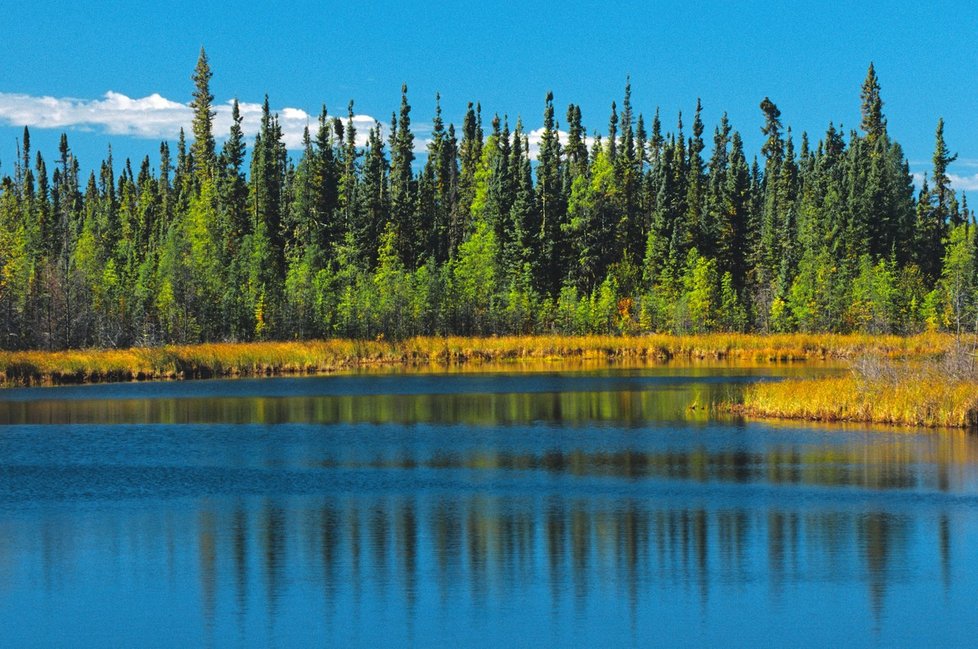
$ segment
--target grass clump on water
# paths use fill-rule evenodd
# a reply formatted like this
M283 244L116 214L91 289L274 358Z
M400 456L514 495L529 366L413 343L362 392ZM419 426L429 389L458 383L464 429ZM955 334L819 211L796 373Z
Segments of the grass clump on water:
M862 356L854 360L851 373L840 377L830 377L756 384L745 390L742 407L736 408L747 416L843 422L864 422L926 427L944 427L967 428L978 427L978 364L975 341L966 342L959 340L935 358L927 359L913 358L897 360L875 356Z

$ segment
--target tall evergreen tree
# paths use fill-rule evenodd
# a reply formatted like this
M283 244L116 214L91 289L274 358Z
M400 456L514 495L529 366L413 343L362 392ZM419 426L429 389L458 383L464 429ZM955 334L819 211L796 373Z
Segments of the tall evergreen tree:
M686 247L696 247L700 253L712 256L713 251L707 225L703 215L705 195L705 166L702 155L705 145L702 136L704 132L704 125L702 121L702 105L698 98L692 126L692 136L688 142L687 182L686 209L684 231Z
M455 203L450 222L448 247L449 257L453 257L459 246L469 230L472 204L475 198L476 172L482 158L483 136L480 105L475 106L470 102L467 107L462 126L462 137L459 147L460 166L458 184L458 199Z
M376 262L381 236L387 228L391 205L388 181L390 170L385 153L380 123L376 123L368 135L366 151L364 155L363 172L358 195L360 200L357 212L357 217L352 228L353 238L358 257L365 267L373 268ZM392 223L389 231L394 252L400 260L400 253L397 249L397 231Z
M191 104L194 115L192 129L194 140L192 151L198 185L206 177L212 176L216 169L215 141L213 134L213 119L216 113L212 108L213 96L210 92L210 80L212 76L207 55L202 46L192 79L195 87Z
M959 224L960 217L956 212L953 192L947 172L949 164L955 160L957 156L951 154L944 139L944 119L939 119L936 131L932 173L930 177L931 184L924 182L919 195L916 218L915 247L917 251L917 262L926 279L932 283L938 278L949 232L952 227Z
M765 119L762 131L766 138L762 148L762 154L765 159L762 184L763 200L759 224L760 228L755 255L756 279L761 290L778 272L779 263L778 226L784 207L779 201L785 194L778 189L781 166L785 156L780 109L767 97L759 104Z
M451 216L457 196L458 171L456 146L453 126L446 130L442 116L440 95L436 94L435 116L432 127L432 136L428 146L428 154L423 174L431 197L426 199L419 198L419 227L424 236L425 242L423 253L428 258L442 264L448 257L448 245Z
M396 241L396 248L403 264L411 270L415 267L419 251L417 245L415 215L416 185L412 166L414 159L414 136L411 130L410 107L407 98L407 87L405 83L401 88L401 103L399 113L392 117L389 142L390 150L390 189L391 215Z
M223 145L219 160L218 193L225 230L225 248L231 255L237 249L240 239L252 230L247 210L248 189L243 167L246 153L246 145L243 133L239 102L236 98L232 103L231 118L232 122L228 136Z
M564 261L565 247L561 229L566 211L566 203L561 187L560 179L562 174L561 149L556 121L554 116L553 93L548 91L545 106L543 124L536 174L536 185L535 192L540 223L539 230L541 262L538 280L541 291L552 295L556 294L564 278L565 265Z
M351 99L348 105L346 123L334 122L334 129L337 139L342 142L339 159L340 175L338 191L338 198L339 208L342 214L342 229L349 231L357 227L357 211L359 203L358 190L358 176L360 151L357 146L357 132L354 122L354 103Z
M865 133L870 145L875 145L876 141L886 136L886 121L882 112L883 102L880 95L880 87L873 63L870 63L862 88L861 95L862 104L861 109L861 128Z
M540 225L536 206L529 154L529 140L523 129L522 121L518 120L514 131L509 168L512 175L512 186L514 190L514 198L510 208L509 220L511 224L512 232L509 238L509 249L505 250L507 271L511 277L524 273L536 277L542 263L539 257L539 239Z
M953 227L961 224L960 215L953 207L955 200L954 193L950 186L950 180L947 174L948 166L957 159L957 154L951 154L944 140L944 121L942 117L938 122L935 137L935 147L933 157L933 168L931 177L933 185L932 191L934 198L934 219L945 228L949 225Z
M335 249L342 239L343 231L341 220L338 215L341 172L334 140L334 125L324 104L319 115L314 145L313 161L311 167L312 194L310 207L311 213L310 220L317 233L315 238L316 244L324 256L324 261L335 258Z

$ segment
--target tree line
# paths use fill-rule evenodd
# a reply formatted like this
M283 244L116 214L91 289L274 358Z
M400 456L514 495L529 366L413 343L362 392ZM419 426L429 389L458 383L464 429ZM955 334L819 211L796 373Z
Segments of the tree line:
M658 110L649 122L634 110L627 84L620 106L612 102L607 129L587 133L579 106L570 104L560 125L552 93L546 96L539 148L534 157L522 120L484 119L480 107L469 103L460 129L444 122L438 98L425 154L418 160L406 87L387 128L375 123L360 146L351 102L343 117L321 112L294 160L287 152L280 123L265 99L259 130L248 151L238 104L232 104L232 124L219 149L215 139L209 63L202 49L194 74L192 141L181 135L174 151L163 141L155 168L149 156L116 170L111 154L84 180L64 133L52 171L39 151L33 157L26 127L12 175L0 179L0 347L56 348L208 341L334 337L367 338L449 334L776 331L910 333L926 330L974 330L978 321L978 270L974 214L951 186L947 167L955 160L937 123L932 171L916 187L903 150L888 132L877 75L871 64L861 90L861 123L848 134L831 124L818 142L795 138L770 98L760 103L764 140L759 156L748 158L741 136L723 116L707 146L699 102L688 128L680 115L674 131L665 131Z

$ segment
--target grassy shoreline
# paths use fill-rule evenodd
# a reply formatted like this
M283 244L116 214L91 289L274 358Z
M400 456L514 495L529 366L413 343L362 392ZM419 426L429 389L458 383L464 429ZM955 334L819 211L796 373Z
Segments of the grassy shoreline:
M745 391L743 403L728 406L730 410L749 417L836 422L857 422L931 428L978 428L978 380L907 380L894 383L868 383L850 376L763 383L751 386Z
M898 359L864 356L851 363L851 372L847 375L754 384L746 388L740 404L726 404L726 409L751 417L838 422L858 422L932 428L978 428L978 341L957 339L951 348L938 356Z
M962 341L950 335L924 334L916 336L707 334L684 336L656 335L628 337L596 336L423 337L396 341L335 340L292 342L226 343L124 349L0 352L0 387L107 382L317 374L371 367L405 367L408 371L501 362L545 364L552 361L611 362L725 361L757 364L816 361L847 361L855 370L849 375L766 382L747 387L741 402L722 404L721 409L749 417L836 422L857 422L921 427L978 428L978 376L973 371L962 374L947 366L947 359L961 355Z
M593 336L420 337L397 341L370 341L336 340L292 342L220 343L146 348L0 352L0 386L49 385L97 382L328 373L360 367L388 365L425 366L530 359L636 359L652 361L715 359L766 363L771 362L847 359L870 355L886 358L925 358L945 353L953 343L951 335L925 334L910 337L890 336L782 334L774 335L729 334L708 334L683 336L657 335L627 337Z

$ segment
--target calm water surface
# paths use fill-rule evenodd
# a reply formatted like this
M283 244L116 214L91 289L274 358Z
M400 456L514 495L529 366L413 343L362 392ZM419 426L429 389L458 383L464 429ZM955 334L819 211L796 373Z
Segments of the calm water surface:
M0 391L0 646L163 647L218 646L470 647L615 646L973 646L978 635L978 439L968 433L893 431L744 422L710 415L709 403L735 395L746 383L813 370L721 367L651 367L526 373L400 374L23 389Z

